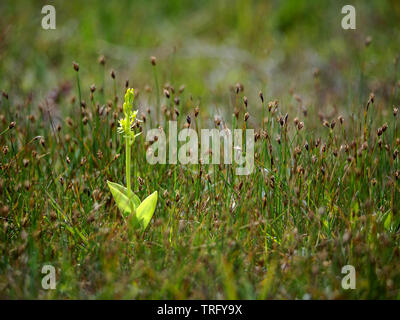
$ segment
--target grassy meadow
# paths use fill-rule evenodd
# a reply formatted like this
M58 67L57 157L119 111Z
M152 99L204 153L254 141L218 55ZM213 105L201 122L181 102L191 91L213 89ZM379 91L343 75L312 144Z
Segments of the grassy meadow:
M0 243L0 299L400 299L400 128L398 108L400 103L400 3L394 0L352 1L357 13L357 30L344 30L341 26L343 1L245 1L51 1L56 10L56 30L43 30L41 9L47 1L0 1ZM251 128L255 130L255 169L249 176L233 174L234 165L148 164L145 151L152 145L145 139L147 130L160 127L167 132L168 120L178 120L178 128ZM132 190L142 199L154 191L159 192L156 210L147 231L131 230L119 211L107 185L107 180L126 185L125 148L117 129L127 87L135 90L134 108L142 122L135 126L135 132L142 132L132 147L131 172ZM42 289L42 266L47 264L56 267L56 290ZM356 289L344 290L341 285L344 265L353 265L356 271Z

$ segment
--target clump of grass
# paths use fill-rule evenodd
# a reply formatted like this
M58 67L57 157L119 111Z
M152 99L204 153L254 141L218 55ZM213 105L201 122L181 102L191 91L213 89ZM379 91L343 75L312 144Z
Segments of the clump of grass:
M116 104L114 92L110 92L110 103L105 104L108 93L98 94L95 85L81 86L89 91L91 107L84 108L88 129L84 138L80 134L80 117L74 117L77 107L70 108L70 96L61 94L58 102L65 112L61 122L43 108L32 111L35 121L26 121L8 109L1 116L0 227L0 271L1 297L56 298L302 298L306 295L316 298L397 298L400 275L397 266L400 261L399 244L399 153L398 110L383 115L375 102L386 103L385 97L369 96L363 108L355 109L353 116L307 112L300 108L292 108L266 94L247 92L241 84L234 87L231 123L221 114L214 114L205 106L193 102L189 91L186 96L175 90L173 84L166 84L156 100L166 99L164 118L177 120L179 128L201 128L212 122L216 128L255 128L255 170L251 176L235 176L231 165L149 165L144 153L151 144L141 136L157 121L156 105L149 104L142 122L137 120L138 110L133 110L134 91L127 88L123 105ZM58 267L57 290L50 292L42 290L38 279L42 265L50 263ZM348 263L357 269L357 290L346 291L341 288L341 268ZM118 129L124 139L125 151L112 142L111 125L122 114ZM143 90L142 102L149 101L150 91ZM167 132L168 121L163 121L159 129ZM126 187L115 182L122 179L125 171ZM9 99L3 98L1 104L7 106ZM153 215L157 201L159 210Z

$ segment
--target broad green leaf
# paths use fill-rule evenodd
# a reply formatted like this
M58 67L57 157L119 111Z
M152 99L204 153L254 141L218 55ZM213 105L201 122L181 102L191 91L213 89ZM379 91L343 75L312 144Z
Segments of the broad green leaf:
M107 180L108 185L116 203L118 207L126 216L132 213L132 211L135 211L136 209L140 204L140 200L132 191L131 194L130 202L127 196L127 189L119 184L108 181Z
M129 199L128 198L122 190L121 191L122 186L118 185L118 184L107 181L108 185L116 203L118 207L124 214L125 215L129 215L132 211L132 210Z
M384 222L384 228L387 230L389 230L391 225L392 215L390 211L387 215L387 216Z
M123 186L116 183L111 182L107 181L109 185L111 184L122 193L127 197L127 188ZM139 206L141 202L139 198L135 193L131 192L131 199L130 199L133 203L135 209Z
M155 191L143 201L137 209L136 212L137 218L142 226L143 230L145 230L149 223L154 213L156 207L158 194L157 191Z

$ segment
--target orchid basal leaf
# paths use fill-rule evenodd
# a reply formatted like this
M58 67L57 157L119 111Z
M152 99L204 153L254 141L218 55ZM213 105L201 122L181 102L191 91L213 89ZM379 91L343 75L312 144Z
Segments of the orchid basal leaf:
M147 227L154 213L156 207L158 194L157 191L155 191L145 199L143 201L139 206L136 211L137 218L139 221L144 231Z
M133 203L135 209L139 206L141 202L139 198L135 193L131 192L131 199L130 199ZM107 183L114 185L113 186L116 188L122 193L126 196L128 196L127 193L127 188L123 186L116 183L110 182Z
M132 191L130 199L128 198L127 193L127 189L119 184L108 181L107 180L108 185L116 203L118 207L124 214L126 216L130 214L135 211L138 206L139 208L140 202L140 200Z

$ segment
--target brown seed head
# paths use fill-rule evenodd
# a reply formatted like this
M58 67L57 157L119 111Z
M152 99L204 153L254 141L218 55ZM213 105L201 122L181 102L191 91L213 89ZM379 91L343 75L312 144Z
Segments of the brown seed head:
M170 98L170 94L168 90L167 89L163 89L165 90L163 91L165 96L169 99Z
M260 90L259 95L260 98L262 103L264 102L264 97L262 92Z
M374 103L375 94L374 93L370 93L369 100L368 102Z
M98 60L99 64L103 66L105 65L106 59L105 61L105 56L103 55L101 55Z

